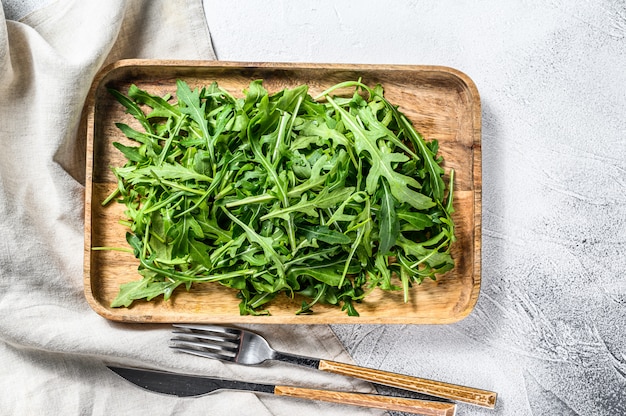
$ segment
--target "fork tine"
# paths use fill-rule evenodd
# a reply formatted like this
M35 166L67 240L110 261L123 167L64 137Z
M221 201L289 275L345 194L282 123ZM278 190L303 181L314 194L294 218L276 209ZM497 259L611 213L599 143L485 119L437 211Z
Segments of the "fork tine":
M173 334L177 335L170 339L175 344L170 347L179 351L207 358L211 358L226 361L235 361L239 353L241 336L243 331L233 328L227 328L218 326L206 325L180 324L175 324Z
M191 347L199 349L206 349L213 350L217 352L226 353L230 353L234 355L237 353L238 349L237 345L230 344L228 343L224 344L216 343L209 343L192 338L175 337L170 340L174 343L178 345Z
M202 357L207 358L215 359L223 361L230 361L234 362L236 357L237 356L232 356L221 354L211 352L203 350L199 350L190 348L185 348L177 346L170 346L170 348L186 353Z
M221 336L216 336L212 334L196 333L192 333L184 331L173 331L173 334L180 335L175 339L193 339L198 340L206 345L220 346L225 349L225 348L238 349L239 347L239 339L231 338L225 338Z
M188 324L174 324L173 327L195 333L202 332L206 332L224 334L224 336L235 338L241 336L243 332L242 330L235 328L210 325Z

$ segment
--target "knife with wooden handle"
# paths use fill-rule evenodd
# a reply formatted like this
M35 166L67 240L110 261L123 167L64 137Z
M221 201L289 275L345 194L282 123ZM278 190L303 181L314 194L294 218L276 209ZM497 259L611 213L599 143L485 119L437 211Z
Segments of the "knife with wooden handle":
M395 397L372 394L325 390L300 387L253 383L209 377L168 372L158 370L113 366L107 366L114 372L135 385L152 392L173 395L180 397L202 396L216 391L225 390L249 391L289 397L321 401L355 406L397 411L428 416L454 416L456 412L456 407L454 403Z

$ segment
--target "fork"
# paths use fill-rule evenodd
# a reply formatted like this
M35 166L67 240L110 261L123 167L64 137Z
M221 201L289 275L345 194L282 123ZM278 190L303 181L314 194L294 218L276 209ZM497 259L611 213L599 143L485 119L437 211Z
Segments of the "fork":
M431 380L344 363L286 353L273 349L265 338L254 332L237 328L209 325L175 324L174 328L171 348L193 355L237 363L245 365L257 365L269 360L276 360L306 367L314 368L323 371L357 378L375 383L417 392L437 397L476 405L488 408L494 408L497 396L495 392Z

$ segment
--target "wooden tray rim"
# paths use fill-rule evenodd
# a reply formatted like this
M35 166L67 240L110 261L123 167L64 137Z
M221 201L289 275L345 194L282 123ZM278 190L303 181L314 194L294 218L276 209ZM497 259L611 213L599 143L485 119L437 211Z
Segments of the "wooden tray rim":
M92 309L101 316L112 321L131 323L161 323L184 322L180 320L154 319L148 316L142 317L113 312L100 303L94 296L91 283L91 198L93 190L93 150L95 126L96 93L103 82L117 71L131 67L187 68L206 67L232 69L264 69L291 70L295 69L393 71L434 72L444 73L456 78L461 82L469 94L472 105L473 155L474 227L474 237L473 286L470 298L463 309L454 315L433 319L414 317L360 317L336 316L331 323L326 319L312 315L294 317L250 316L236 316L236 323L277 324L448 324L457 322L465 318L473 311L479 297L482 278L482 161L481 140L482 120L480 94L474 81L462 71L448 66L435 65L379 64L280 62L247 62L208 60L168 60L146 59L122 59L105 66L96 74L90 88L85 104L87 122L86 141L86 163L85 188L83 281L85 298ZM211 322L218 323L234 323L232 317L214 316Z

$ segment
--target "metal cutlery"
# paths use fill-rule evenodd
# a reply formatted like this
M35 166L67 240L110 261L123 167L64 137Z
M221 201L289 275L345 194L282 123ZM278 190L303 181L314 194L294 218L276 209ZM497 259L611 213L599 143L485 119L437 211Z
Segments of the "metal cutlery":
M174 335L171 347L179 351L204 357L248 365L260 364L268 360L277 360L302 366L314 368L327 372L349 376L380 384L461 402L468 403L494 409L497 397L495 392L400 374L343 363L333 361L295 355L275 350L271 347L265 338L253 332L236 328L209 325L175 324Z
M383 409L430 416L453 416L456 411L456 405L452 403L420 400L370 394L314 389L300 387L253 383L162 371L156 370L114 366L107 367L132 383L148 391L184 397L200 396L223 390L249 391L274 395L313 400L363 407Z

